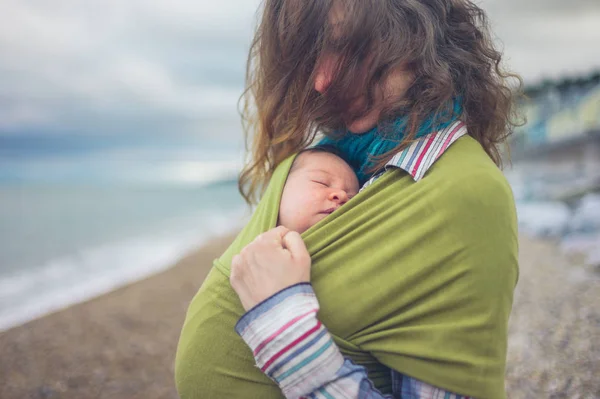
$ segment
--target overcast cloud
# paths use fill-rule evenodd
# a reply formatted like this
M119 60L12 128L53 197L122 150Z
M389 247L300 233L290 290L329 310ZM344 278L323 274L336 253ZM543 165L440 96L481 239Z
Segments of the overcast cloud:
M236 101L242 91L246 53L259 0L85 0L0 0L0 134L53 133L110 134L187 134L214 135L216 131L236 137L240 135ZM485 0L481 3L488 11L497 37L504 45L508 65L532 83L546 77L576 76L600 68L600 0Z

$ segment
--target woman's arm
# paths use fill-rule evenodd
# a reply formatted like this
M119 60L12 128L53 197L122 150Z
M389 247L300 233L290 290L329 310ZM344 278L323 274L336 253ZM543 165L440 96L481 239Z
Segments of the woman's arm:
M325 327L316 317L319 305L310 283L311 259L300 235L280 226L260 235L233 258L230 279L231 285L239 297L243 307L248 311L237 323L236 330L251 349L260 370L277 383L287 398L312 397L337 398L386 398L375 390L367 377L366 370L345 360Z
M310 257L299 235L279 227L263 234L245 248L232 262L231 283L246 310L251 309L237 323L236 330L252 351L259 369L277 383L287 398L309 397L314 398L383 399L387 397L374 388L365 369L344 358L326 328L317 318L319 304L310 282ZM461 398L410 378L404 378L397 374L393 397L414 399L431 398L433 393L453 398Z
M284 289L256 306L242 317L236 326L236 330L252 350L258 367L270 378L279 385L286 398L321 398L374 399L394 398L411 399L426 399L437 398L461 399L465 398L392 371L393 381L393 396L384 395L376 389L368 378L366 369L343 357L326 328L316 317L319 305L311 284L301 283Z
M343 357L326 328L316 317L319 305L310 283L300 283L284 289L261 303L243 316L236 326L236 330L251 349L255 357L257 365L263 372L279 385L286 398L312 397L323 398L388 398L375 389L367 378L366 369L356 365Z

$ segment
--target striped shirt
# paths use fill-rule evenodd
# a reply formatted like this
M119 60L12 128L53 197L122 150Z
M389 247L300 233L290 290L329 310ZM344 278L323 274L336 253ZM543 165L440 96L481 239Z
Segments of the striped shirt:
M402 151L396 154L386 165L385 169L394 168L401 168L411 175L416 182L422 179L427 171L452 143L467 133L466 125L462 121L457 121L441 131L427 135L415 141ZM385 172L383 171L371 177L362 187L361 190L369 186Z
M317 318L319 304L311 285L307 282L286 288L258 305L243 316L236 325L236 330L253 352L257 366L279 386L286 398L337 399L382 399L386 398L419 399L468 399L391 370L393 396L385 396L376 389L368 378L366 369L343 357L327 329ZM411 175L416 182L422 179L427 171L451 144L467 133L464 123L456 122L443 130L424 136L397 154L386 164L386 168L401 168ZM374 176L363 185L362 189L373 183L383 172Z

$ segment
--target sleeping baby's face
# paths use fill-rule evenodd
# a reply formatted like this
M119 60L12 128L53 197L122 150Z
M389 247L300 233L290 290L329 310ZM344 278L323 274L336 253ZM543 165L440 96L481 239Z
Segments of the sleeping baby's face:
M298 155L288 176L281 198L278 224L286 227L291 230L301 233L333 212L359 192L359 184L356 175L347 163L337 156L328 152L309 150Z

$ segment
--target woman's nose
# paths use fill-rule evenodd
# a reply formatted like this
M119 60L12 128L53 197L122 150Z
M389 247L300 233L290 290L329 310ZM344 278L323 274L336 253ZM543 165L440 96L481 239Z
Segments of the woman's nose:
M314 86L315 90L322 94L325 92L331 83L333 78L334 69L336 64L336 57L332 55L324 55L318 65L316 70L316 74L314 82Z
M329 200L333 202L338 203L341 205L345 204L349 199L348 195L345 191L340 189L341 190L333 190L329 195Z

